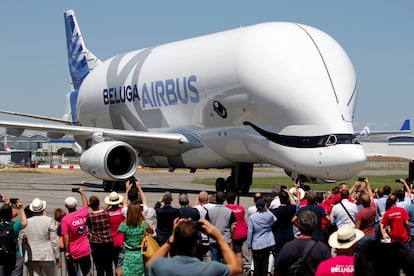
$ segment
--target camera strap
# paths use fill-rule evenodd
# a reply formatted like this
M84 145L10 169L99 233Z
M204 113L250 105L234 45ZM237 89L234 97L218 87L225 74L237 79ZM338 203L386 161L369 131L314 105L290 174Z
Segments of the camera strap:
M353 218L350 214L349 212L345 207L342 202L342 200L340 203L343 208L346 212L353 223L355 224L355 222Z

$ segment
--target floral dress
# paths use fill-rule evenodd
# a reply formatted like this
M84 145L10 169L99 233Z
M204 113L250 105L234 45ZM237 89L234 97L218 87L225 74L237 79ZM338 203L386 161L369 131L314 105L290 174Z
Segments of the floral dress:
M123 264L122 271L122 275L126 276L131 275L145 275L145 270L142 252L141 249L141 243L144 236L144 229L148 227L147 223L145 222L141 224L136 227L132 226L127 226L124 221L120 225L118 230L124 234L124 245L125 251Z

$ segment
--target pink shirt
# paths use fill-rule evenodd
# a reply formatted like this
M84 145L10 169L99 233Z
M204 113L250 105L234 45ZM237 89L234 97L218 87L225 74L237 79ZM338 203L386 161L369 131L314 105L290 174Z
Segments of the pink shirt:
M351 256L340 255L333 257L321 262L318 267L316 271L315 276L349 276L354 275L354 256Z
M233 240L246 239L247 237L248 228L247 223L245 220L245 210L243 206L234 204L227 204L226 207L232 210L234 215L235 215L236 220L235 231L232 238Z
M70 249L70 253L74 259L78 259L85 256L89 255L91 252L89 241L87 235L87 219L89 215L88 210L88 206L85 206L77 211L68 214L63 217L61 222L62 230L62 235L69 234Z
M124 220L125 222L125 218L122 212L122 207L120 207L116 210L110 211L108 211L110 219L110 227L112 235L114 246L115 247L120 247L122 246L124 241L124 237L123 233L118 231L119 226Z

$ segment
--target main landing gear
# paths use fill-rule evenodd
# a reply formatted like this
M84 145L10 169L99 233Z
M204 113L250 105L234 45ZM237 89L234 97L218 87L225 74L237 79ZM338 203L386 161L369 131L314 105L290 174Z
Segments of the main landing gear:
M120 191L125 191L125 181L108 181L104 180L103 183L104 190L105 192Z
M253 163L239 163L231 169L231 175L225 179L220 177L216 179L216 191L234 191L238 194L247 194L252 183L253 169Z

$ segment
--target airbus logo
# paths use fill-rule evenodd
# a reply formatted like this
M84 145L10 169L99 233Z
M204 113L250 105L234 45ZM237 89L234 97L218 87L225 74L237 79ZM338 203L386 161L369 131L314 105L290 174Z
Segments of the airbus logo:
M194 74L187 77L155 81L148 83L143 83L140 91L137 84L132 85L108 88L104 88L102 93L103 97L103 105L109 105L130 102L140 101L142 109L151 109L166 106L171 106L179 104L198 103L200 100L199 92L196 86L197 78Z

